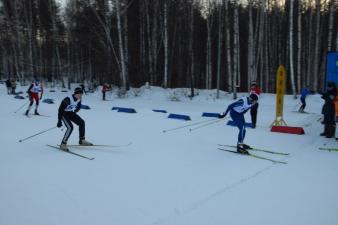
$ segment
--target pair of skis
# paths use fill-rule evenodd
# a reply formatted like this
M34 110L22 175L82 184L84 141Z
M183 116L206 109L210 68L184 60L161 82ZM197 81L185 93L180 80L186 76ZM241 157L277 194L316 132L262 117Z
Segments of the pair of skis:
M29 115L24 114L26 117L31 118L34 116L48 117L52 117L50 116L41 114L37 115L35 114L27 114Z
M319 147L319 150L334 151L338 151L338 148L330 147Z
M68 145L68 147L73 148L87 148L94 147L92 148L99 147L115 148L120 147L126 147L132 144L130 143L123 145L95 145L95 144L90 146L76 145ZM48 147L54 148L66 153L68 153L82 158L90 160L94 160L95 158L93 157L89 157L82 154L77 153L70 150L67 151L61 150L59 146L56 146L47 144Z
M284 161L280 161L276 160L261 156L251 153L251 151L263 152L273 154L286 156L290 154L289 153L279 152L267 150L266 149L254 148L247 149L249 152L249 154L245 154L237 152L237 151L224 148L224 147L233 148L237 148L237 146L231 145L218 144L218 146L221 146L217 149L224 151L230 152L232 153L244 155L259 159L265 160L268 161L275 163L287 164L288 163Z

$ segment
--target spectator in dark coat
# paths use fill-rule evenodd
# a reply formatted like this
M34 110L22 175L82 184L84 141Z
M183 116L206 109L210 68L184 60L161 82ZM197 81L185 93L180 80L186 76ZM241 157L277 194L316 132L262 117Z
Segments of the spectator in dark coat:
M10 95L12 91L11 84L11 82L9 78L8 80L6 80L7 94Z
M327 88L326 92L322 94L322 98L323 98L325 102L322 108L322 113L324 117L323 123L324 125L324 132L319 135L324 136L330 138L334 137L335 133L335 105L335 99L337 95L337 88L335 83L333 82L328 82L327 84Z

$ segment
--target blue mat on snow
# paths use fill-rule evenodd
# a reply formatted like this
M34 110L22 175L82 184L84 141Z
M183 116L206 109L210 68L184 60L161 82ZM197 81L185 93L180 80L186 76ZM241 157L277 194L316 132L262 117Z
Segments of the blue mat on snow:
M162 110L154 109L151 111L163 113L167 113L167 111L166 110Z
M54 100L52 99L46 98L48 99L43 99L43 101L41 102L49 104L54 104Z
M118 108L117 112L132 113L136 113L136 110L132 108Z
M25 97L19 95L15 95L17 96L14 96L14 98L19 99L25 99Z
M221 114L217 113L211 113L203 112L202 117L212 117L219 118L217 117Z
M192 120L189 118L191 117L187 115L173 114L169 114L168 118L174 119L187 120Z
M132 108L128 108L118 107L113 107L112 110L117 110L117 112L133 113L136 113L136 110Z
M230 120L227 122L227 125L234 126L236 126L234 121ZM250 127L251 128L252 127L252 123L247 123L246 121L245 126L246 127Z

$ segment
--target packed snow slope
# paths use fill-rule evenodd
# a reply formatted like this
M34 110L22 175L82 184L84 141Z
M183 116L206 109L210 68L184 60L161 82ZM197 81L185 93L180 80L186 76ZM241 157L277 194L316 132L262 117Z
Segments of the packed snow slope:
M189 131L200 124L163 133L166 130L210 119L201 116L203 112L222 113L233 100L231 95L221 92L220 99L216 99L216 91L199 91L199 95L190 101L186 89L165 90L157 87L134 89L124 98L118 98L115 91L107 95L108 101L102 101L100 90L83 96L82 103L91 107L91 110L80 110L79 115L86 121L86 139L96 144L121 145L133 143L125 147L106 147L72 148L74 152L96 158L90 161L47 146L60 144L65 130L57 128L19 143L19 140L56 126L58 107L63 98L72 94L58 89L52 92L45 90L44 98L55 99L55 104L40 103L39 111L43 116L33 116L29 118L23 115L27 105L15 113L29 99L19 100L7 94L4 85L0 85L1 118L0 177L0 225L192 225L338 225L338 152L322 151L319 147L338 147L337 140L320 137L323 127L319 120L323 102L318 94L307 97L307 114L296 113L299 101L285 95L284 108L284 118L289 126L302 126L306 135L297 135L270 132L270 126L275 116L275 94L262 94L259 103L257 129L247 128L245 142L258 148L290 153L289 157L259 152L254 154L286 162L288 164L278 164L251 157L218 150L218 144L236 145L238 128L226 125L227 120ZM167 119L169 113L189 115L192 121ZM113 106L134 108L138 113L121 113L111 110ZM78 128L76 124L68 144L78 144ZM167 110L167 114L154 112L153 108ZM26 92L28 86L20 87L16 90ZM245 118L250 123L250 112Z

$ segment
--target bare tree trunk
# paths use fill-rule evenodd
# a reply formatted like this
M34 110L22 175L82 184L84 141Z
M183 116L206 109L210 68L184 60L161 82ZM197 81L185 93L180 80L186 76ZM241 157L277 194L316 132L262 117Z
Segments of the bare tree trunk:
M294 70L293 53L293 11L294 5L293 0L291 0L290 3L289 21L289 56L290 70L291 84L292 88L292 92L294 96L295 99L297 96L295 84Z
M249 0L248 5L249 20L248 22L249 26L248 43L248 77L248 86L250 82L253 81L253 76L254 58L253 60L254 52L254 38L253 27L252 8L252 0Z
M257 83L258 72L258 68L260 69L259 74L260 78L259 80L263 79L262 78L263 65L263 47L264 43L263 42L264 38L264 34L265 16L265 0L261 0L260 5L259 22L256 23L260 26L258 26L258 43L256 51L255 49L256 54L255 61L256 59L254 76L252 81L256 81ZM250 87L251 84L248 83L248 87Z
M164 62L164 72L163 87L166 88L168 87L168 38L168 25L167 18L168 16L167 1L164 1Z
M114 58L118 67L119 71L122 71L121 66L121 62L120 62L114 47L111 35L111 20L109 17L109 10L107 0L103 0L105 1L104 6L105 4L104 15L100 16L94 7L91 7L92 11L102 27L104 31L105 36L104 39L104 43L106 44L107 56L108 56L107 61L107 73L111 73L111 59L114 55ZM103 16L104 20L102 18Z
M152 27L151 36L152 48L149 50L152 51L152 58L153 76L153 82L155 86L157 83L157 73L158 45L158 37L160 33L158 22L158 18L160 17L159 13L160 9L159 5L159 1L156 1L155 0L153 8L154 7L153 13L154 13L152 21Z
M139 10L140 20L139 41L140 39L140 68L141 66L140 74L144 75L144 71L146 67L146 55L145 48L146 50L145 37L145 26L144 12L145 4L140 2Z
M55 19L56 13L52 3L52 0L50 0L49 7L50 5L49 11L50 9L50 14L52 22L53 32L53 47L55 51L56 57L57 66L58 70L56 70L56 74L57 76L59 71L60 73L61 69L61 61L60 54L59 50L58 43L57 43L59 39L58 38L58 34L57 36L58 31L56 26L56 22ZM53 65L53 67L53 72L55 69ZM59 77L58 75L57 77ZM53 58L54 60L54 57Z
M320 41L322 36L320 34L320 8L321 10L320 0L316 0L316 22L315 41L314 60L312 64L313 66L313 82L315 86L314 87L314 91L317 91L318 89L318 76L320 61L319 63L320 51Z
M124 27L123 31L124 46L125 64L125 69L126 85L127 90L129 90L129 82L130 84L129 77L129 68L128 70L129 64L129 53L128 36L128 14L127 12L128 8L126 5L126 10L122 12L124 12L124 17L123 15L124 21Z
M29 63L30 65L28 66L29 70L29 74L31 77L34 75L34 71L33 52L33 36L32 31L33 33L32 18L32 11L31 13L32 8L31 1L29 0L25 3L29 3L25 6L24 10L26 23L28 36L28 56Z
M125 95L127 88L126 72L125 63L125 59L123 43L122 34L121 18L120 11L120 4L119 0L115 0L117 17L118 36L119 47L120 59L121 68L120 75L120 80L122 83L122 87L121 94Z
M335 4L333 3L337 0L331 0L329 3L329 25L328 42L328 51L331 51L332 50L333 32L334 16L334 10Z
M195 82L195 73L194 69L195 65L194 52L194 7L191 7L190 12L190 33L189 42L190 68L190 79L191 93L191 97L194 97L195 93L194 94Z
M233 98L236 99L237 97L237 86L241 85L240 84L240 80L239 65L240 64L239 59L240 59L239 54L239 32L238 13L238 6L239 5L235 4L234 9L234 69L233 88Z
M301 69L301 64L302 46L302 25L301 21L302 17L302 2L300 1L298 1L298 9L297 28L297 76L297 87L298 93L301 89L302 84L301 81L301 76L302 78Z
M228 92L234 91L233 90L233 85L232 80L233 80L231 64L231 53L230 34L230 25L229 12L228 8L229 0L226 0L225 5L226 24L226 43L227 61L227 74L228 78L227 82L228 88Z
M313 17L312 12L311 0L309 0L308 5L310 15L309 16L308 27L309 25L308 38L307 55L307 60L306 81L306 86L310 86L310 81L311 81L313 74L311 70L313 68L311 68L313 61L313 52L311 51L313 47L312 44L312 21ZM311 83L312 83L311 87L313 88L314 87L312 81Z
M211 89L212 83L212 70L211 49L211 41L212 23L212 17L211 13L208 13L207 18L207 47L206 52L207 50L206 65L206 89ZM209 8L210 6L210 0L209 2Z
M218 18L219 16L218 27L218 40L217 57L217 80L216 85L217 89L216 98L219 99L220 80L221 72L221 65L222 47L222 37L223 23L222 6L220 6L219 9L219 13Z
M16 62L16 69L17 77L21 78L20 79L20 80L24 80L24 72L23 74L24 69L23 60L24 60L23 47L20 36L21 36L20 29L20 21L19 17L22 6L20 8L19 2L21 1L15 0L14 1L14 2L13 8L15 17L14 15L15 22L14 20L15 25L16 39L17 44L15 47L15 51L18 51L14 58L15 58ZM16 48L17 46L17 50Z

